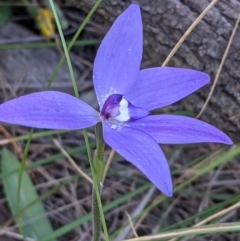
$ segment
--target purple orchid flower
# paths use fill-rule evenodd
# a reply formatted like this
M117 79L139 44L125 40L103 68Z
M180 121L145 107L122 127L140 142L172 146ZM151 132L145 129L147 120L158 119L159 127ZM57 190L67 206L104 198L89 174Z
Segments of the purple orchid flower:
M172 185L169 167L166 159L158 144L179 144L209 142L232 144L230 138L220 130L202 121L188 117L172 115L150 115L151 110L169 105L194 92L209 82L209 75L198 71L178 68L161 67L140 70L140 64L142 56L142 26L140 10L138 5L132 3L117 19L103 40L99 49L94 63L93 76L94 86L100 108L100 113L93 109L87 104L76 98L64 93L53 91L44 91L23 96L4 103L0 107L0 121L9 123L38 128L73 130L90 127L102 121L103 126L103 136L106 143L145 174L152 183L167 196L172 196Z

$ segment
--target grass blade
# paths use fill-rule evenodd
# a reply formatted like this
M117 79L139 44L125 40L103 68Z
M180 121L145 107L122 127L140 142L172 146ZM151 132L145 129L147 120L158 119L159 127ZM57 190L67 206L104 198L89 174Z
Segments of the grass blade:
M18 173L13 173L9 175L4 175L5 173L9 173L16 169L20 169L20 164L14 155L8 150L4 147L2 154L2 158L1 162L2 166L2 172L4 176L3 180L3 184L6 195L12 214L12 215L16 215L19 210L19 205L17 196L18 190L18 180L19 176ZM45 211L42 205L42 203L38 202L24 213L22 214L21 219L23 223L27 223L22 229L24 236L39 239L47 236L53 232L51 224L48 218L44 215ZM27 171L23 171L22 178L22 184L20 188L20 209L22 209L28 205L34 200L39 198L37 193L33 185L31 180L26 172ZM36 218L41 215L41 219ZM16 221L19 224L18 218ZM29 223L28 220L33 220Z

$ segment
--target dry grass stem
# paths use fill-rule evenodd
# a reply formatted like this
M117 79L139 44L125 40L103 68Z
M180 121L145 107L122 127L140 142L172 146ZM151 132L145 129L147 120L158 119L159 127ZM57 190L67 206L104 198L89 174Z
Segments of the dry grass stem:
M64 149L59 142L55 139L53 139L53 141L56 146L67 159L76 171L84 178L89 182L92 184L93 184L93 183L92 179L79 168L74 161L70 156Z
M134 209L131 214L130 218L134 218L140 214L144 209L152 198L153 198L154 192L156 189L155 185L154 187L153 185L143 197L142 199ZM114 240L115 241L119 241L125 239L125 237L127 237L131 227L132 226L126 226L117 236ZM134 230L138 229L138 227L140 224L141 223L137 223L134 228ZM134 232L133 234L135 235ZM131 223L129 224L131 225ZM131 236L131 233L130 234Z
M237 29L240 21L240 13L239 15L236 22L233 30L229 40L228 44L226 48L222 59L219 67L215 78L209 94L206 101L205 102L201 110L197 116L195 117L198 118L202 115L202 114L206 108L211 98L217 83L223 66L225 61L231 45Z
M239 227L240 225L235 223L236 224L229 225L229 223L225 223L221 224L212 225L209 227L201 227L184 230L175 231L161 234L154 235L141 237L131 239L123 240L126 241L146 241L161 240L167 238L184 237L189 235L193 235L206 234L219 232L220 229L222 232L222 233L226 232L230 232L239 230Z
M21 159L22 157L22 152L20 147L19 147L14 139L6 129L2 126L0 126L0 132L2 132L5 136L11 140L10 142L12 145L15 153L17 153L19 158Z
M129 221L130 227L131 225L132 232L135 237L138 237L138 235L135 229L130 216L128 212L125 211L125 213Z
M214 219L224 215L230 212L235 209L238 209L240 206L240 202L237 203L227 208L220 211L221 212L216 213L213 215L203 220L195 225L194 226L194 227L198 227L203 225L213 220Z
M0 230L0 235L2 236L6 236L10 238L14 238L14 240L30 241L36 241L36 239L31 238L27 237L23 237L23 236L17 233L12 232L10 231L2 230L1 232ZM3 239L4 241L4 238Z
M213 0L204 10L191 25L186 31L184 34L177 43L169 54L164 62L163 61L162 67L166 66L170 60L174 55L185 40L192 31L196 26L202 19L207 13L218 1L219 0Z

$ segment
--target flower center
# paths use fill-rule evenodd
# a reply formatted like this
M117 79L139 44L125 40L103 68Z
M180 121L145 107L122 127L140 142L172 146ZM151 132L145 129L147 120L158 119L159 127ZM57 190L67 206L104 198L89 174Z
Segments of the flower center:
M134 120L142 118L148 115L149 111L142 108L137 107L133 106L130 102L125 99L124 99L123 95L117 94L111 94L107 99L104 104L100 114L103 119L106 120L116 120L120 122L124 122L130 120L130 119Z

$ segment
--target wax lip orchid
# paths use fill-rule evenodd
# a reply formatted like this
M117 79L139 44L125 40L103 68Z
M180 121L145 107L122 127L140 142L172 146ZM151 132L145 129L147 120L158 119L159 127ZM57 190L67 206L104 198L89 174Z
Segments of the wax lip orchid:
M38 128L73 130L90 127L101 121L103 126L103 137L106 143L143 172L152 183L167 196L172 196L172 185L169 167L166 159L158 144L179 144L209 142L232 144L230 138L220 130L202 121L188 117L173 115L151 115L150 110L172 104L197 90L209 82L209 76L205 73L188 69L164 67L151 68L140 70L140 64L142 56L142 26L140 10L138 5L132 3L117 19L103 40L99 48L95 59L93 71L93 81L100 109L100 113L95 110L87 104L76 98L64 93L53 91L45 91L27 95L11 100L0 105L0 121L9 123Z

